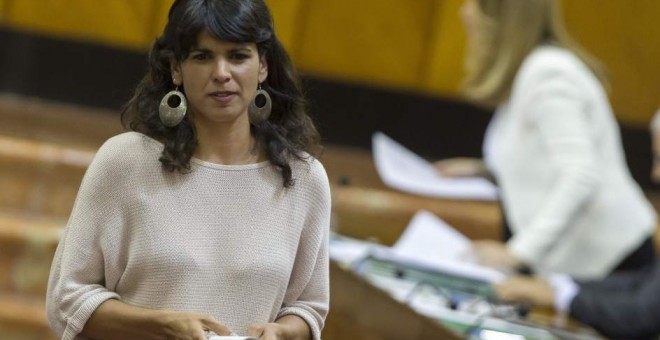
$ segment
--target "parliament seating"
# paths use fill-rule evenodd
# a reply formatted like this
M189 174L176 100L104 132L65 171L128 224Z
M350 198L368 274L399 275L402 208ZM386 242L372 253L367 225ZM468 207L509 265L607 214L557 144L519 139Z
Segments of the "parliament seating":
M107 138L122 131L117 114L84 108L61 105L3 94L0 98L0 185L3 189L0 194L0 272L0 333L10 335L10 339L51 339L44 311L44 301L50 264L74 201L81 179L96 150ZM355 237L375 239L390 245L399 235L419 204L433 211L442 211L444 204L388 190L379 180L367 151L337 147L327 147L321 157L331 179L334 205L334 220L340 231ZM329 338L340 338L341 332L364 332L346 325L350 320L339 317L330 320L327 329ZM474 220L485 220L496 215L495 211L486 207L487 213ZM448 209L457 210L449 204Z
M55 339L48 327L44 310L47 279L54 251L64 228L82 177L97 148L109 137L122 131L117 113L60 105L0 94L0 211L0 325L0 334L7 339ZM397 239L415 212L424 209L437 214L471 238L499 238L500 213L496 203L443 200L414 196L389 189L379 179L368 151L328 145L320 158L327 170L332 187L333 209L333 228L341 234L390 245ZM389 338L365 326L369 319L359 320L355 316L339 313L329 316L324 339L344 339L347 334L356 334L365 339L381 340ZM366 291L358 279L345 275L335 265L331 281L334 299L330 303L340 311L342 307L340 284L349 284L358 291ZM425 338L436 328L423 319L415 320L406 308L393 306L391 312L401 313L410 329L421 334L419 338ZM381 301L385 306L391 306L391 302Z
M96 150L105 139L121 131L117 116L104 111L40 101L35 99L3 94L0 98L0 190L0 282L0 338L22 340L55 339L47 324L44 305L48 274L56 246L63 231L82 177Z

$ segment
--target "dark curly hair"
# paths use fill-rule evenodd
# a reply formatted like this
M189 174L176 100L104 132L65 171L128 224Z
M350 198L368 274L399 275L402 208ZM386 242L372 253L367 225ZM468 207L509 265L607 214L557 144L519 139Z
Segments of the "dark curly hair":
M183 61L197 42L198 34L205 30L219 40L241 43L256 42L259 56L267 59L268 76L262 87L272 97L272 113L266 121L256 124L251 123L251 134L266 152L269 161L281 171L284 187L291 187L294 183L290 162L294 160L303 160L307 155L316 156L320 150L318 132L307 113L299 79L285 50L275 34L271 14L263 0L176 0L169 11L168 22L163 33L154 43L149 54L149 71L136 88L134 95L123 108L121 120L125 128L142 133L164 143L164 148L160 160L165 170L184 172L190 170L190 160L197 146L197 140L195 128L188 115L175 127L165 127L159 119L158 108L161 98L174 88L171 72L171 60Z

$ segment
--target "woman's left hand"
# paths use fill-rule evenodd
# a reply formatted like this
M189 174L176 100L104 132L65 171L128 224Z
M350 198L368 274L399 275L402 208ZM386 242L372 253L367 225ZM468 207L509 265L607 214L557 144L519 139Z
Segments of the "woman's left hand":
M284 326L280 324L276 323L256 323L249 326L247 330L247 335L249 336L256 337L261 340L280 340L285 339L284 335L285 333Z
M488 266L506 270L514 270L524 264L512 254L508 250L505 243L492 240L480 240L478 241L473 241L472 245L472 249L478 263Z
M311 338L310 331L305 321L301 318L295 315L285 315L273 323L256 323L249 326L247 330L247 335L249 336L256 337L261 340L305 340Z

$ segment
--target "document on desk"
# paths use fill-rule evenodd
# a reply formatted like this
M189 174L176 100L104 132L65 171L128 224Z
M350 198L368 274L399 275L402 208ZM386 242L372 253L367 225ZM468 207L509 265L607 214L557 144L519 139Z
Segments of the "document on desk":
M399 239L392 247L392 251L398 258L433 269L461 276L488 282L498 282L505 278L505 274L492 268L478 265L470 255L471 241L466 237L437 216L427 211L419 211L412 219Z
M329 253L330 259L339 263L350 264L363 259L368 256L372 249L377 248L385 248L385 246L375 244L371 242L364 241L341 236L335 233L331 233L329 243Z
M375 132L372 138L373 155L376 169L384 183L388 186L398 190L419 195L441 198L449 198L471 200L497 200L497 190L495 186L485 179L476 177L466 178L456 178L444 177L437 172L431 163L406 148L381 132Z

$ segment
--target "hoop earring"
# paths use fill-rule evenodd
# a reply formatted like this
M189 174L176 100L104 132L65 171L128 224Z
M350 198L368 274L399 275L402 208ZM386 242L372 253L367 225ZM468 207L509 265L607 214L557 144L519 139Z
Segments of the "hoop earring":
M272 101L270 96L267 91L263 90L260 83L253 99L250 103L248 107L248 115L249 119L252 124L257 124L261 123L265 121L269 118L272 108ZM257 104L257 99L260 95L263 97L264 104L260 108Z
M187 102L185 96L182 92L178 91L178 85L175 90L168 92L162 99L160 103L159 110L159 116L161 121L165 126L169 127L173 127L177 125L182 121L185 116L187 109ZM179 103L176 107L172 107L169 105L169 101L172 96L178 97Z

